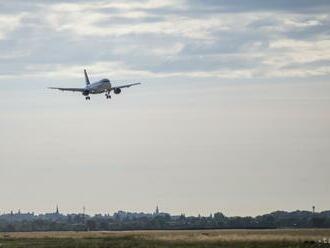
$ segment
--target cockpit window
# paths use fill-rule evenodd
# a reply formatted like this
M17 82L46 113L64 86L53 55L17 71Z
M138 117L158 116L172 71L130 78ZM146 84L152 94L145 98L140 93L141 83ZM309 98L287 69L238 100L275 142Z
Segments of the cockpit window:
M100 81L105 82L110 82L109 79L103 79Z

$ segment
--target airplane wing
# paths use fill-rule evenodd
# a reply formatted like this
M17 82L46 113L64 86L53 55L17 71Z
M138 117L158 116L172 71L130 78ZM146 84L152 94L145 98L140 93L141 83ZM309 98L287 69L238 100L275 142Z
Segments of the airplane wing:
M118 88L116 89L120 88L118 89L124 88L128 88L135 85L139 85L142 83L131 83L133 84L129 84L120 86L114 86L113 89L114 89Z
M49 89L55 89L63 91L67 91L78 92L82 92L86 89L82 88L65 88L53 87L49 87Z

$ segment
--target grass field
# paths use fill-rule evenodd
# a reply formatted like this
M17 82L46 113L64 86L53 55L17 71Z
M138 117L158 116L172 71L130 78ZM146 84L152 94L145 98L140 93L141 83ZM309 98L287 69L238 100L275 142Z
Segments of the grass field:
M132 247L152 247L156 248L175 247L199 247L208 248L215 247L252 248L299 247L330 247L330 244L322 244L318 243L319 240L330 239L330 229L308 229L300 230L289 229L285 230L209 230L187 231L138 231L116 232L39 232L17 233L0 233L0 247L83 247L92 247L96 248L101 247L121 248Z

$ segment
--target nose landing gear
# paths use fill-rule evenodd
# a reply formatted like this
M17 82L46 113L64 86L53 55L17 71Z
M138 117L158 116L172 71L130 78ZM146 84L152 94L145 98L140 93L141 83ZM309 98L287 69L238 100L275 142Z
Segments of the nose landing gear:
M105 94L105 95L107 99L111 99L111 96L109 92Z
M85 100L90 100L90 97L88 96L84 97L87 99Z

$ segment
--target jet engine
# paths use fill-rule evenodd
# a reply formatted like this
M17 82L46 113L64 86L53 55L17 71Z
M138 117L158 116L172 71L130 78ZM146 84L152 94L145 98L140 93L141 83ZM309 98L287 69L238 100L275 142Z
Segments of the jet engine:
M85 90L81 93L85 96L88 96L89 95L89 91L87 90Z
M120 94L121 93L121 89L119 88L115 88L114 91L115 94Z

